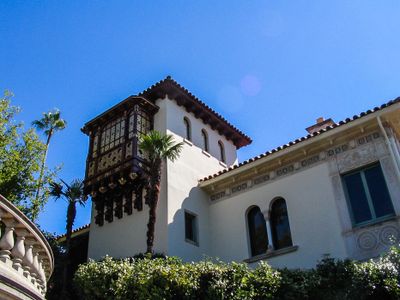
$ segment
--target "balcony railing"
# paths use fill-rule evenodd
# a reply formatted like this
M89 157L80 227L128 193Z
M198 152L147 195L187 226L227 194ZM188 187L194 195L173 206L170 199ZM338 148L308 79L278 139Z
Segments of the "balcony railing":
M0 221L1 227L0 250L0 299L43 299L46 292L46 285L54 268L54 260L53 253L46 239L39 229L20 211L9 201L0 195Z

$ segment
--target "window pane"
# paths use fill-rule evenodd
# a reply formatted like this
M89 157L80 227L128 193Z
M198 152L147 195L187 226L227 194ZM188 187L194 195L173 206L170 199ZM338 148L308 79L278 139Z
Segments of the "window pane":
M196 220L196 216L191 214L187 212L185 212L185 237L186 239L194 242L197 243Z
M271 211L271 222L273 241L275 249L278 249L286 247L292 246L292 242L286 203L284 199L280 198L282 199L275 200L272 206Z
M358 223L369 220L372 218L367 199L364 189L360 173L354 173L356 174L346 175L344 178L347 189L349 200L353 214L354 222Z
M364 171L365 177L367 181L369 192L371 196L375 212L377 218L380 217L392 214L394 213L393 207L391 201L385 180L380 166L378 165Z
M266 253L268 245L268 238L266 229L266 225L264 217L259 208L260 207L253 207L248 214L248 222L250 242L251 246L251 250L252 256L259 255L259 254Z

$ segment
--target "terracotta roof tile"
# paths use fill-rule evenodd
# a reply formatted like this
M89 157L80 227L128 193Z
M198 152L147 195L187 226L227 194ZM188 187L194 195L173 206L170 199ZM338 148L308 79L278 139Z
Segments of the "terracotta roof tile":
M223 116L218 113L194 95L187 89L181 85L170 76L167 77L154 84L148 88L137 95L147 98L156 90L162 87L165 92L165 87L169 86L173 86L179 90L189 98L190 98L192 102L196 104L199 108L203 109L206 114L212 116L225 127L228 134L227 138L232 140L237 147L238 148L248 145L252 142L251 138L245 134L233 125L226 120ZM206 124L208 122L205 115L201 117Z
M238 164L222 170L217 173L208 176L200 180L200 183L217 177L228 172L248 164L256 161L263 157L265 157L279 151L309 139L313 137L318 136L328 131L353 121L370 114L397 103L400 103L400 97L397 98L381 105L380 107L376 107L372 109L362 112L358 115L355 115L351 118L346 118L346 119L327 127L312 134L309 134L295 140L259 155L244 161Z
M85 229L89 228L90 227L90 223L85 225L84 225L73 230L72 233L73 234ZM65 237L65 234L63 234L56 236L55 239L57 240Z

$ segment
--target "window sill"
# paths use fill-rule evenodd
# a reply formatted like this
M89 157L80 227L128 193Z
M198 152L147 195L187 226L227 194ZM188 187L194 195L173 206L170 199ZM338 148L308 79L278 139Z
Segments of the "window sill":
M400 216L392 215L390 216L382 217L378 219L373 220L364 222L359 224L353 224L353 225L352 229L351 229L346 232L350 231L351 232L356 231L363 228L374 226L378 226L386 222L393 221L400 218L398 217Z
M185 237L185 242L186 242L194 246L199 247L199 246L198 242L193 241L189 239L186 239Z
M227 164L221 161L219 161L219 163L222 167L227 168Z
M193 143L189 140L185 138L184 137L183 141L190 146L193 146Z
M293 252L298 250L299 246L295 245L295 246L286 247L281 249L268 251L267 253L261 254L244 260L244 262L249 263L258 262L256 261L262 260L273 257L282 255Z
M212 157L211 156L207 151L203 150L202 149L202 153L206 156L208 157Z

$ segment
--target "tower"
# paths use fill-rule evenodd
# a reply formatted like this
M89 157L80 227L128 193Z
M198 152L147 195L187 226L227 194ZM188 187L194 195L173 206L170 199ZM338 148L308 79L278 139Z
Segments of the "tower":
M149 206L143 205L142 194L148 171L145 156L138 150L138 138L153 128L163 134L172 135L175 141L185 143L180 156L175 162L164 161L161 177L160 198L158 203L154 245L154 252L180 256L186 260L195 260L210 252L208 196L198 187L199 179L222 170L237 163L237 149L250 143L251 139L236 128L194 95L171 78L167 77L135 96L129 97L84 125L83 131L90 137L89 149L86 168L85 191L92 196L93 204L89 239L88 258L99 259L105 255L116 257L128 257L145 251ZM189 214L192 218L192 227L196 242L186 239L186 218Z

